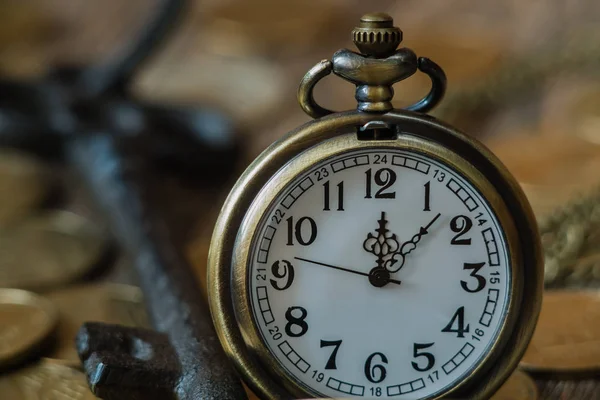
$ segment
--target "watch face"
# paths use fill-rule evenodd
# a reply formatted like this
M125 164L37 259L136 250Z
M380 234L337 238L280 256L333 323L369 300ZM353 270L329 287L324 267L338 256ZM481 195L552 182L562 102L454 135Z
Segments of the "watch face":
M450 167L424 155L398 149L349 151L316 165L283 187L263 216L254 235L248 262L248 287L253 318L265 346L289 377L314 395L337 397L392 397L402 399L419 399L441 394L454 387L483 362L496 342L507 316L512 275L508 248L502 228L487 201L468 180Z

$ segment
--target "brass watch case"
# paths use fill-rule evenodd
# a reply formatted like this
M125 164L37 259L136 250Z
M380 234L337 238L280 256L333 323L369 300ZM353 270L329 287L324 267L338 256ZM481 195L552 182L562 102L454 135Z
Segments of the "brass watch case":
M451 167L466 177L485 198L502 226L511 262L512 281L509 295L508 314L489 353L461 382L437 398L454 398L487 399L499 388L517 366L532 336L540 309L543 286L543 258L537 225L530 206L518 184L497 158L479 142L429 116L401 110L394 110L384 114L370 114L354 111L334 114L301 126L270 146L248 168L234 186L222 209L213 234L208 262L208 296L212 315L221 343L247 384L262 398L310 397L317 395L285 372L263 343L253 318L248 291L248 258L254 235L263 215L282 188L297 176L315 164L334 155L357 149L397 148L422 153ZM398 138L390 140L358 140L357 129L372 121L378 121L398 129Z

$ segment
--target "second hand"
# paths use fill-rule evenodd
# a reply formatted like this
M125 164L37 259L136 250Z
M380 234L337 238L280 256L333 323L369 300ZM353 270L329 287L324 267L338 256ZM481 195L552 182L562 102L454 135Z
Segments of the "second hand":
M363 276L369 277L369 273L366 273L341 267L328 264L320 262L310 260L298 257L294 257L294 259L306 262L331 268L343 271L352 273ZM389 278L389 282L391 282L400 285L401 281Z

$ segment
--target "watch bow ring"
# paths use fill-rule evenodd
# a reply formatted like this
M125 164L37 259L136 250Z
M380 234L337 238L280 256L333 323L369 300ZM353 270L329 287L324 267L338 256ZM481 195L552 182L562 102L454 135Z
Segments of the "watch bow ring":
M446 76L442 69L434 62L424 57L418 58L412 50L406 48L396 49L402 40L402 31L393 25L393 19L385 13L372 13L362 17L359 25L352 33L353 41L362 54L345 49L340 50L334 54L332 60L323 60L315 65L306 75L300 85L298 92L298 100L303 110L313 118L319 118L335 112L318 105L313 96L313 89L321 79L332 73L356 85L356 98L358 102L358 110L366 112L386 112L393 109L391 101L394 93L392 85L413 75L418 69L430 77L433 87L423 99L405 109L417 112L427 112L434 108L443 98L446 88Z

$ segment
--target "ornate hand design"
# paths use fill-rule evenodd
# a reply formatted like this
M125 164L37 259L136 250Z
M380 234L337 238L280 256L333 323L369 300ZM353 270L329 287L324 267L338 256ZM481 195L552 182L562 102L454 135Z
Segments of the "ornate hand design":
M377 267L385 267L391 260L393 256L398 250L400 248L400 244L395 234L390 234L386 226L388 222L385 217L385 212L381 212L381 220L378 220L379 227L375 231L379 234L375 237L372 233L368 233L367 238L363 244L363 248L368 252L377 256Z
M429 229L441 215L439 212L425 227L420 227L419 232L412 237L410 241L404 242L401 246L395 234L391 234L386 226L388 222L385 217L385 212L382 212L381 218L378 222L380 227L375 231L379 234L375 237L372 233L368 233L367 238L363 244L363 248L367 251L377 256L377 268L384 269L392 273L399 271L403 266L405 262L405 257L417 247L417 245L423 236L429 233Z

